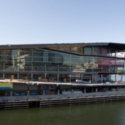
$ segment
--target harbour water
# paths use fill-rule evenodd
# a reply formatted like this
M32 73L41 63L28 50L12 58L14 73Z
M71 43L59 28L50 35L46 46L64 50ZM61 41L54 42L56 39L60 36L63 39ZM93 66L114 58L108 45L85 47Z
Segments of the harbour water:
M8 110L0 111L0 125L125 125L125 102L112 102L114 103L109 103L91 104L78 105L64 106L51 107L43 108L39 108L14 110Z

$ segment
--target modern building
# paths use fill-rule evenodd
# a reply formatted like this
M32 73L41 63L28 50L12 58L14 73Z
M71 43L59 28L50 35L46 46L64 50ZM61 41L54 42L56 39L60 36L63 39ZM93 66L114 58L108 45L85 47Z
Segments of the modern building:
M66 44L38 44L10 45L1 45L0 48L0 79L18 79L33 80L37 80L47 82L74 82L77 80L81 80L93 83L109 82L118 81L124 81L125 69L125 44L113 43L70 43Z

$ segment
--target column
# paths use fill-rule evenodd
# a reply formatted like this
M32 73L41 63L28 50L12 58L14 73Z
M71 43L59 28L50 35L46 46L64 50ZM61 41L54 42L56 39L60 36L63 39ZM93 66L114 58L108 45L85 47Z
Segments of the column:
M31 73L31 80L33 80L33 73Z
M19 73L17 73L17 79L19 79Z
M5 79L5 73L3 73L3 79Z
M14 91L10 90L10 96L13 96L13 92Z
M98 88L97 87L95 91L98 92Z
M84 91L85 94L86 92L86 88L85 87L83 91Z
M30 94L30 91L28 89L27 91L27 96L31 95Z
M57 82L59 82L59 73L57 73Z
M42 90L43 93L41 94L45 95L45 90Z

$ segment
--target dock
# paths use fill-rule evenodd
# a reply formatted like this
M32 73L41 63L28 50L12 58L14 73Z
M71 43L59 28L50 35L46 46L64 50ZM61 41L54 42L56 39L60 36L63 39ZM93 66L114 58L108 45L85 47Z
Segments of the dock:
M101 103L117 101L124 101L125 99L125 91L114 91L110 92L105 92L89 93L83 94L77 93L73 94L69 94L51 95L43 95L31 96L27 96L9 97L1 97L0 100L0 109L19 109L40 107L56 106L63 105L81 104L97 103Z
M3 81L1 80L0 82L2 86L6 85L4 84L12 86L8 89L6 90L0 90L3 95L0 96L0 108L1 110L6 109L13 109L41 107L54 106L65 105L80 104L99 103L109 102L116 101L120 101L125 100L125 84L101 84L103 83L97 84L91 84L71 83L64 83L48 82L28 81L20 81L16 82L12 81Z

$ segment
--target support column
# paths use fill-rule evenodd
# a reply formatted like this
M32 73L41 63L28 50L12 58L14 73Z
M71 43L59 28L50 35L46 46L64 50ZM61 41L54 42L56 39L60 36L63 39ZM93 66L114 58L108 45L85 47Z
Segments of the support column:
M44 66L45 69L44 74L45 76L44 76L46 80L46 75L47 75L46 70L46 63Z
M46 75L47 75L45 72L44 76L45 74L45 78L46 80Z
M19 73L17 73L17 79L19 79Z
M123 74L121 74L121 82L123 79Z
M91 92L94 92L94 88L91 88Z
M103 74L101 74L101 81L103 84Z
M71 90L72 95L74 92L73 87Z
M37 95L42 95L41 85L38 85L37 88Z
M27 96L31 95L30 94L30 91L28 89L27 91Z
M33 80L33 74L31 72L31 80Z
M5 73L3 73L3 79L5 79Z
M5 96L7 96L8 95L6 90L5 92Z
M43 90L43 95L45 95L45 90Z
M86 92L86 88L85 87L83 91L84 91L85 94Z
M13 96L13 91L11 90L10 92L10 96Z
M57 93L59 96L60 94L60 90L58 88Z
M117 81L116 74L115 75L115 83Z
M71 77L72 79L71 71L69 77L70 75L69 79L70 77L70 84L71 82Z
M83 74L80 74L80 79L83 80Z
M57 75L57 82L59 82L59 72Z
M27 92L27 96L31 95L30 94L30 86L28 84Z
M98 92L98 88L96 88L95 91Z

